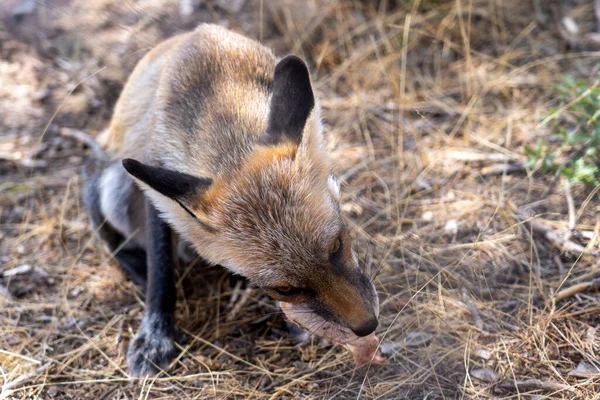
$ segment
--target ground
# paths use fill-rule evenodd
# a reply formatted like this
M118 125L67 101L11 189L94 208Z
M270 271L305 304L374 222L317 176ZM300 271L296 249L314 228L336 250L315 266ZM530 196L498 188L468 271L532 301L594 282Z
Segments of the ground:
M526 166L524 148L553 133L543 120L558 103L555 87L568 75L598 83L597 21L592 1L547 2L532 0L295 1L51 0L43 2L7 0L0 5L0 398L31 399L235 398L244 399L383 399L600 398L600 294L576 285L598 286L600 213L598 188L575 184ZM77 174L90 149L65 133L81 130L93 137L106 127L115 102L129 72L146 51L165 37L192 28L200 22L216 22L264 42L281 55L293 52L309 61L316 92L321 100L329 144L343 185L342 208L351 222L357 253L370 269L381 299L380 339L388 363L357 369L345 348L311 339L299 345L289 337L283 316L265 294L219 268L199 265L181 266L177 318L188 339L168 373L147 381L129 381L124 354L143 314L143 294L121 271L103 245L93 236L80 200L82 178ZM192 5L192 14L180 10L181 5ZM557 117L569 121L566 110Z

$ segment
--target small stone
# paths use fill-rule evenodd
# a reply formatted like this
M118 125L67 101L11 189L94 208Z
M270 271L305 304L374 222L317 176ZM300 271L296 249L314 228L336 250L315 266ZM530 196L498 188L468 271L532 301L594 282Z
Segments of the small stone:
M479 369L475 369L470 372L470 375L478 380L479 380L486 383L490 383L495 381L498 379L498 375L495 372L488 368L481 368Z
M51 386L47 391L48 396L53 398L57 396L59 394L58 390L55 386Z
M487 360L491 359L492 355L492 354L490 351L482 349L477 349L475 352L475 356L479 357L479 358Z
M404 340L405 347L418 347L426 344L432 340L433 336L431 333L419 331L408 332Z
M401 349L402 348L395 343L391 342L386 342L380 345L380 350L383 355L390 355L394 353L400 352Z
M578 25L575 20L571 17L567 16L565 16L562 20L563 25L568 32L573 35L578 35L580 31Z
M433 212L429 211L427 211L423 213L421 219L425 221L432 221L434 216Z
M445 232L453 235L457 233L458 231L458 223L456 219L451 219L447 221L443 229L444 229Z
M594 365L581 361L574 370L570 371L567 375L583 378L594 378L600 376L600 368Z

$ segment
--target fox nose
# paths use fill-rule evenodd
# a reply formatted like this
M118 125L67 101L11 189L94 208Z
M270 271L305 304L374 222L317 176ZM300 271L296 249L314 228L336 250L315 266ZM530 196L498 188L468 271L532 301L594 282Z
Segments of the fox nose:
M377 318L373 317L372 319L367 322L356 328L351 328L351 329L357 336L362 337L367 336L373 332L374 332L378 325L378 321Z

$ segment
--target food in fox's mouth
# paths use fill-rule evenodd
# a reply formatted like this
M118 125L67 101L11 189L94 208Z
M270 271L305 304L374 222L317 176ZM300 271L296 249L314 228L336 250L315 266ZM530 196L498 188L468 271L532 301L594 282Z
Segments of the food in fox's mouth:
M350 330L328 322L319 317L313 313L309 313L303 306L285 302L280 302L280 306L288 319L314 335L334 342L339 344L343 344L352 352L355 361L358 366L370 363L382 364L386 359L378 353L379 341L374 332L367 336L361 337L357 336Z
M385 358L380 354L378 354L379 340L376 335L373 333L365 337L357 337L356 340L346 343L346 347L353 353L356 364L361 365L369 363L381 364L385 362Z

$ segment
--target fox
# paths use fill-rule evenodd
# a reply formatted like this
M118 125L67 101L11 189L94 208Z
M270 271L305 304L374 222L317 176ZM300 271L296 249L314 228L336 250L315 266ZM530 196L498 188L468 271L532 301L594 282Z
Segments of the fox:
M115 259L145 291L145 308L139 329L128 345L127 360L130 377L152 376L167 368L175 356L176 260L189 248L208 264L219 265L245 278L277 301L300 306L312 317L362 337L372 334L378 326L379 301L376 289L353 249L349 227L340 207L341 192L331 157L327 150L319 100L315 96L307 63L293 54L278 59L269 48L252 39L214 24L202 24L192 31L175 36L157 45L139 61L122 90L107 129L96 139L107 156L107 162L87 178L82 199L95 231L105 243Z

